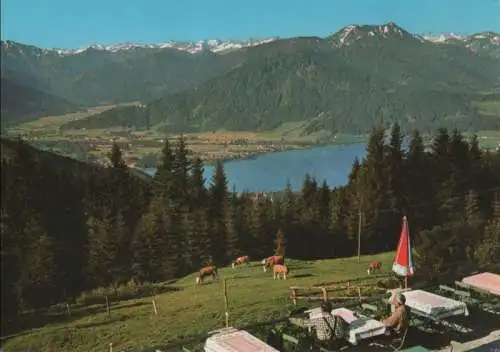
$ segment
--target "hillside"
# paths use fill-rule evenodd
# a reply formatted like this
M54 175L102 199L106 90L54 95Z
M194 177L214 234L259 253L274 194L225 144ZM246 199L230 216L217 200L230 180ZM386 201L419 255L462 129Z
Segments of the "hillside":
M117 125L142 127L156 125L169 132L219 130L268 130L287 122L308 121L303 133L307 134L320 130L332 132L365 133L375 124L388 124L397 121L407 130L418 128L426 132L441 126L455 127L462 130L475 129L494 129L499 127L500 117L482 116L472 102L482 97L481 93L497 87L500 70L500 61L474 54L465 48L451 45L436 45L410 33L392 23L382 26L350 26L327 38L296 38L276 41L246 50L247 59L243 64L224 75L210 80L194 88L164 97L150 103L143 109L125 108L68 124L63 128L103 128Z
M131 349L138 350L142 348L160 346L181 338L207 332L224 326L224 305L221 281L213 282L210 277L202 287L194 287L195 275L189 275L171 284L157 284L158 290L167 292L156 295L161 315L156 317L152 314L151 297L120 301L113 299L111 308L112 320L108 319L100 301L102 297L96 292L84 296L90 303L93 298L93 304L86 306L73 306L75 318L68 320L61 315L61 322L36 329L8 340L4 346L6 350L18 351L30 348L43 352L53 350L70 350L76 352L100 351L113 341L113 347L120 351ZM357 258L350 258L316 261L289 260L290 276L287 280L274 281L271 273L264 273L259 262L253 261L250 267L242 267L235 272L230 267L222 268L219 273L221 279L227 279L230 320L234 326L242 326L246 324L287 316L292 309L289 287L294 285L308 287L324 282L363 278L365 283L374 285L380 279L367 277L365 269L367 263L373 260L381 261L383 265L383 273L389 273L394 254L390 252L374 256L364 256L358 265ZM57 338L61 328L71 331L71 338L63 339ZM120 293L132 292L133 288L119 288ZM177 315L176 324L172 324L172 315Z
M500 45L500 36L495 33L479 33L466 37L427 37L411 34L393 23L382 25L363 25L349 26L326 38L300 38L235 41L207 40L194 43L172 42L147 45L128 43L109 46L94 45L81 49L45 49L12 41L1 41L2 63L2 76L21 86L36 89L45 93L82 106L94 106L136 101L153 101L163 96L195 88L210 79L221 78L233 69L275 56L285 56L295 53L306 54L311 51L322 51L325 56L327 52L335 51L348 61L359 56L357 63L352 65L355 70L360 69L359 65L364 66L372 81L378 76L385 76L390 62L396 79L403 80L408 79L406 70L410 67L427 77L441 73L442 66L433 64L436 57L425 52L441 53L441 64L447 60L456 61L452 66L457 79L465 84L471 81L483 86L482 78L472 76L483 75L485 70L476 71L490 58L497 58ZM176 115L197 107L205 111L205 102L194 106L172 107ZM375 57L382 59L382 50L386 54L383 68L369 62ZM157 110L175 103L161 102L153 109L152 117L158 117ZM266 113L255 112L265 120L270 111L269 106L265 106ZM232 111L220 111L216 115L232 114ZM217 125L223 117L217 116L213 123ZM416 56L404 55L405 51L412 54L417 51ZM324 98L319 91L310 93ZM265 85L274 85L274 81L266 81ZM205 114L214 115L209 107ZM497 69L490 77L498 77ZM203 86L202 91L207 93L207 88ZM433 79L425 83L433 84ZM201 125L211 125L210 121ZM187 98L196 101L197 97ZM288 108L295 110L295 106Z
M47 93L38 89L21 85L9 79L1 77L1 118L2 124L17 123L44 116L55 115L79 110L77 105L66 100Z
M2 72L7 72L18 79L24 84L31 83L35 80L43 83L44 91L86 106L92 106L142 100L151 100L162 95L191 87L207 79L224 73L239 63L239 54L220 55L209 51L193 54L172 48L137 48L123 51L107 51L91 48L68 55L63 55L54 50L49 50L10 41L2 41ZM27 81L25 77L32 77Z
M95 173L106 173L106 169L104 167L79 161L72 158L66 157L40 149L23 141L19 142L20 141L4 138L0 138L1 158L2 162L9 162L19 155L30 155L38 163L51 170L51 173L56 174L63 172L75 175L79 181L84 181L86 178ZM147 174L137 169L130 169L130 173L140 179L149 182L152 178ZM80 182L79 187L84 186Z

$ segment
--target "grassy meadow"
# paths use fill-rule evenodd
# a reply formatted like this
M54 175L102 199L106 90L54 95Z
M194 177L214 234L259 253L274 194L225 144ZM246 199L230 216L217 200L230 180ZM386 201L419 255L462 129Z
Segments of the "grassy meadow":
M58 351L88 352L107 351L109 343L113 343L113 351L119 351L157 346L185 337L223 327L225 319L224 311L223 280L213 282L209 277L202 286L195 287L195 273L172 283L164 283L164 288L171 291L156 295L156 300L159 307L159 316L153 314L152 297L146 297L121 301L111 300L111 317L107 317L104 300L98 291L88 294L94 299L100 300L101 304L73 305L71 318L63 314L53 317L52 321L40 326L28 328L5 340L3 346L4 351L37 351L41 352ZM308 287L322 283L360 278L366 278L367 282L376 283L378 279L367 275L365 270L368 262L376 260L384 263L380 274L389 273L394 256L393 252L371 256L363 256L360 263L354 258L311 261L286 260L291 272L287 280L273 280L271 273L264 273L259 261L252 262L250 267L243 266L235 271L229 267L219 270L220 279L227 279L227 287L229 302L229 319L232 326L241 326L249 323L287 316L293 307L290 297L290 286ZM318 305L317 301L306 305ZM299 307L306 304L298 302Z

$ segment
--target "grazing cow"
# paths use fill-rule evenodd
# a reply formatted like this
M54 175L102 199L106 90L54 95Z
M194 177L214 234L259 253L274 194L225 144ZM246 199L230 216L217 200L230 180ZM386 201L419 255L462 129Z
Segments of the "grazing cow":
M264 273L265 271L266 273L268 268L272 268L275 265L284 265L284 257L282 256L271 256L262 260L263 267Z
M273 267L273 275L275 280L276 278L280 279L280 274L285 281L286 279L286 277L289 272L288 268L284 265L280 264L275 264Z
M217 278L218 278L218 274L217 269L214 265L208 265L210 266L203 267L199 272L196 278L196 284L200 284L202 282L204 278L208 276L212 276L214 280Z
M379 270L381 269L382 263L378 262L371 262L368 267L367 270L368 275L369 275L373 272L371 271Z
M250 265L249 258L249 256L241 256L237 258L236 259L236 260L232 262L232 267L234 270L237 266L247 263L245 264Z

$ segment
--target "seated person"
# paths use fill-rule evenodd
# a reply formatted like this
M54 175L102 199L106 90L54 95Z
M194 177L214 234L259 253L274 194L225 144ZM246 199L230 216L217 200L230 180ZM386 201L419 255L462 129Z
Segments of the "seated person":
M402 333L407 327L409 322L409 308L405 305L406 299L404 295L400 293L398 293L395 298L395 309L391 316L381 322L388 328L388 330L391 334L395 333L398 334Z
M386 292L390 294L390 298L388 300L389 305L390 303L391 313L392 311L393 313L396 308L396 296L400 293L401 293L412 290L409 288L405 288L402 280L400 280L397 288L388 290Z
M305 326L314 328L317 340L322 343L329 343L344 337L344 330L343 326L345 323L341 317L337 316L331 314L332 306L330 302L321 302L321 317L316 318L305 321Z

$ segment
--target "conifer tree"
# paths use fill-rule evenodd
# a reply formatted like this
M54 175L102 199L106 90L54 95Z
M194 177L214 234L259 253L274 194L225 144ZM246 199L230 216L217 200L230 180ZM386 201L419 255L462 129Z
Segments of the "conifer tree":
M299 227L297 209L298 211L297 202L297 197L293 192L289 179L287 182L283 197L281 202L282 206L282 211L283 223L282 227L284 232L286 232L287 236L288 244L288 254L295 257L301 252L301 243L302 239L299 235L300 231Z
M272 249L272 234L269 233L269 224L267 202L265 199L259 199L254 201L254 205L251 211L251 217L249 229L253 240L253 250L251 256L254 257L263 257L268 255Z
M108 286L112 281L112 272L114 264L114 258L116 258L118 251L118 242L116 237L116 232L113 227L113 223L108 212L101 216L90 216L87 221L88 231L88 277L91 278L93 286Z
M24 231L25 238L29 239L30 243L22 258L20 277L18 285L18 294L21 302L24 307L35 308L46 306L54 302L53 300L56 287L56 271L54 254L55 254L54 242L45 231L36 215L32 215L27 222ZM44 295L39 294L43 291Z
M230 204L227 208L225 216L225 222L226 226L225 228L226 240L225 238L226 246L226 254L228 260L234 260L238 256L242 254L239 245L239 241L237 229L237 209L235 204Z
M284 256L285 256L285 249L286 243L285 236L282 230L280 229L279 229L276 235L275 242L274 240L275 248L275 255Z
M397 242L397 234L393 233L388 233L384 230L390 223L388 220L389 213L383 213L379 210L388 208L387 193L387 171L385 160L384 128L374 128L371 134L366 148L367 154L363 164L357 189L359 193L360 210L362 211L364 223L362 234L364 243L370 248L379 250L383 248L388 241ZM391 236L385 239L384 236Z
M405 205L406 196L404 193L404 186L403 179L404 181L403 166L404 154L402 147L403 136L401 132L399 124L395 122L391 130L391 136L389 144L387 147L386 155L388 171L388 190L389 204L394 217L399 219L402 215L402 210Z
M211 232L212 254L214 262L220 265L225 264L227 260L226 251L227 246L226 239L227 239L225 221L225 215L227 210L228 200L227 180L225 174L223 165L221 161L217 161L216 164L211 186L209 190L210 196L210 204L209 211L211 222Z
M183 230L185 231L186 243L186 249L185 253L186 257L187 268L189 272L199 270L202 265L207 265L209 261L208 257L211 253L209 233L210 227L206 215L206 211L203 209L198 209L184 214L183 225Z
M429 175L431 167L428 157L425 152L425 148L423 139L420 134L416 129L412 134L407 157L404 163L405 175L407 186L405 190L407 197L407 205L406 214L411 221L413 232L416 236L413 237L418 241L418 235L423 228L428 228L428 225L435 224L430 215L434 213L433 205L434 197L430 190L433 190L431 179L434 175ZM426 169L426 173L421 171Z
M181 135L176 142L172 165L172 173L173 181L172 194L173 198L178 200L180 206L184 206L188 204L189 200L189 175L191 166L188 157L189 152L186 146L184 137L185 136Z
M0 253L0 264L2 283L1 299L2 315L2 331L4 331L4 320L9 320L3 318L10 318L15 316L18 311L18 301L16 293L16 282L19 276L19 244L18 242L19 236L15 234L10 226L10 217L7 213L7 207L2 203L0 223L0 230L2 242L2 245ZM3 165L1 172L4 172ZM2 201L4 200L2 196Z
M197 157L193 159L191 170L190 179L190 186L192 190L191 195L192 206L195 208L205 208L208 206L207 197L207 191L205 187L204 171L203 164L200 158Z
M161 153L160 162L157 168L157 170L153 179L153 196L158 199L164 199L172 194L173 182L173 170L174 156L168 139L166 139L164 146Z

